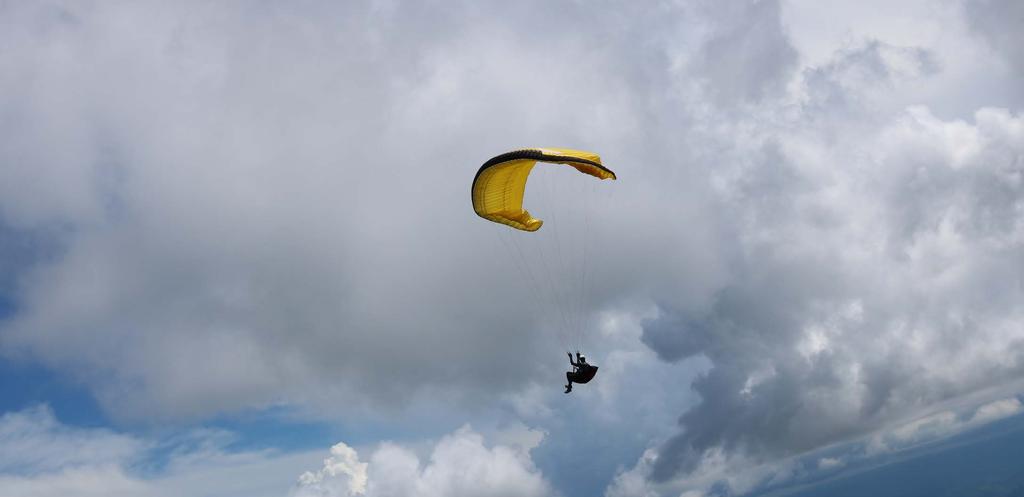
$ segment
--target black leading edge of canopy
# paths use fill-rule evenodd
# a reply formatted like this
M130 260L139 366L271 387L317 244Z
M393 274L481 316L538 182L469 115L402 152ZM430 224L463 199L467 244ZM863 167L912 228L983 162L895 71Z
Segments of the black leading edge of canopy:
M545 154L545 153L535 149L522 149L501 154L490 159L483 164L478 170L471 185L471 201L472 199L472 193L475 189L475 185L479 177L483 171L497 164L514 160L530 159L531 160L551 162L562 162L564 161L582 163L594 166L614 176L616 174L597 162L573 156Z

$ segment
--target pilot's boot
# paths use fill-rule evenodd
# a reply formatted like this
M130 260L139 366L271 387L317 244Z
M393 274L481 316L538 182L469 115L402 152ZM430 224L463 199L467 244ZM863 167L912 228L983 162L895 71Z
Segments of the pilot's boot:
M566 394L571 392L572 388L571 383L568 383L565 388L566 388L565 392Z

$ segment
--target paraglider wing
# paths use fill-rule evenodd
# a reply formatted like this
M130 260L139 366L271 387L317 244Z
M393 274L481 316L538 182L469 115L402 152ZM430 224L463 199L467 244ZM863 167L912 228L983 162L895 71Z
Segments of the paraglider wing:
M537 231L544 222L532 217L522 204L529 175L537 162L543 162L571 166L583 173L602 179L616 179L615 173L603 166L600 157L595 153L568 149L535 148L512 151L495 157L483 164L475 176L472 187L472 201L475 212L483 218L524 231Z

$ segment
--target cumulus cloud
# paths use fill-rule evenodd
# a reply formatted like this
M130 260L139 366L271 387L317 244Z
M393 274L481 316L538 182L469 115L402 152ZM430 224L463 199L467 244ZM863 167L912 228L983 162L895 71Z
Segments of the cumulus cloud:
M825 173L847 175L841 181L813 179L818 164L791 162L796 179L783 185L749 184L749 176L730 186L730 196L756 195L759 203L772 200L793 211L782 219L744 204L736 214L758 220L744 235L748 254L738 260L735 282L722 289L715 303L702 313L668 311L645 328L647 342L669 360L703 352L716 366L694 385L705 401L680 419L687 431L665 446L654 475L665 479L678 470L692 471L704 452L715 447L771 456L801 451L878 427L895 416L990 385L1008 382L1020 375L1021 260L1018 256L1022 249L1020 159L1024 144L1021 118L998 108L979 111L973 123L940 121L922 108L913 108L868 139L877 145L864 162L845 171ZM792 189L803 182L805 192ZM812 167L806 174L796 168Z
M664 299L659 316L645 323L644 340L667 361L703 354L714 366L692 384L704 401L680 416L681 432L640 460L635 470L656 482L683 481L681 488L709 489L729 470L746 467L755 478L729 478L732 492L748 491L779 470L775 462L892 426L939 403L997 385L1010 385L1021 373L1021 328L1024 264L1022 166L1024 121L1016 111L982 107L965 119L943 119L905 93L960 61L922 47L897 47L871 40L856 48L843 47L821 66L805 68L793 86L796 107L763 108L733 129L741 140L734 160L711 173L724 223L732 223L731 276L708 305L696 308L688 298ZM954 433L961 420L948 412L902 428L919 436ZM619 490L635 483L634 475L620 479Z
M365 493L367 480L367 464L359 461L356 451L343 443L338 443L330 449L331 456L324 460L323 468L315 472L304 472L299 478L300 489L293 494L297 496L314 496L321 495L325 496L360 495Z
M531 459L531 452L541 444L545 434L518 423L485 436L466 425L431 444L426 452L415 444L382 443L374 449L366 463L360 460L356 450L342 442L335 445L319 470L303 472L290 492L287 487L301 467L309 467L322 454L318 451L285 454L271 451L233 451L226 448L232 439L229 433L201 429L168 439L147 439L106 430L75 428L58 422L50 409L44 406L0 416L0 496L117 495L161 496L182 495L267 496L288 494L295 497L386 496L559 496Z
M527 443L487 446L482 435L465 426L437 442L426 461L421 461L414 451L392 443L384 443L374 451L368 462L360 462L355 451L342 442L334 446L322 469L301 474L297 487L292 493L292 497L339 497L363 495L374 497L395 497L408 495L429 496L550 496L556 494L534 465L528 452L539 442L538 433L527 430L528 437L515 437Z
M529 359L553 343L528 316L507 311L526 295L476 275L507 267L493 261L493 235L475 221L465 195L474 169L494 152L538 142L592 148L630 118L601 77L611 66L574 36L559 29L541 42L468 5L450 9L391 8L377 3L311 5L309 11L200 6L122 6L51 2L4 6L4 35L12 47L0 60L5 77L0 214L6 233L32 233L51 249L37 264L17 268L14 316L2 326L4 351L79 374L114 416L186 417L281 401L317 402L356 409L366 398L380 404L408 402L422 387L445 391L454 396L518 388L547 370ZM592 116L575 128L564 126L567 114ZM494 368L498 350L505 357L527 358ZM576 111L542 112L555 106ZM510 16L529 16L511 7ZM511 270L495 278L516 278Z
M15 313L2 323L2 352L72 374L92 390L108 413L119 418L185 418L277 403L315 405L319 415L338 410L377 415L381 406L487 398L494 392L527 395L536 380L561 375L544 353L559 345L552 337L550 307L532 314L511 311L531 307L528 286L468 207L465 191L477 164L497 151L538 143L597 149L628 176L613 202L598 204L594 240L604 248L594 257L589 318L608 303L666 289L706 296L722 276L721 261L706 249L716 228L703 213L704 192L673 166L689 154L672 123L650 133L640 127L667 106L685 103L670 89L708 58L676 40L719 40L713 58L730 51L738 68L764 47L736 39L750 25L772 46L786 46L779 30L766 23L779 10L774 1L736 10L742 21L709 6L661 6L630 27L618 22L627 4L607 10L568 5L553 9L541 24L530 8L497 4L485 13L467 2L445 10L375 3L311 4L304 10L223 6L123 6L58 2L4 6L4 36L21 49L4 52L3 73L26 76L6 79L0 231L41 248L6 269ZM523 19L536 28L526 34L512 19ZM560 29L583 18L584 31ZM692 32L665 19L685 19ZM624 260L653 261L638 265L612 264ZM736 89L756 101L761 92ZM660 206L670 195L678 209ZM771 78L784 80L788 65Z

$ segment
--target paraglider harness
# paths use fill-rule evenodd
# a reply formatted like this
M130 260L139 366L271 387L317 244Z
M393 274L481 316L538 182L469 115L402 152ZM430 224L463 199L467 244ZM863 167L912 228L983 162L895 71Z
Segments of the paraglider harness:
M573 367L573 371L566 373L567 382L565 394L571 392L573 383L585 384L592 380L597 373L598 367L587 363L585 358L577 350L576 355L576 361L573 361L573 356L571 352L568 353L570 363Z

